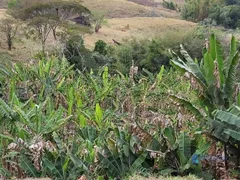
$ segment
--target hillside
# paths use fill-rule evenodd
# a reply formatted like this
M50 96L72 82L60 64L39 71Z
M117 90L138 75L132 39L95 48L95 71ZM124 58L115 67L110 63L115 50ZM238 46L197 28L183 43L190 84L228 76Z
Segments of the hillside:
M85 45L92 49L96 41L100 39L109 43L113 43L112 38L118 41L122 41L124 39L134 37L143 38L147 37L150 38L157 34L157 35L161 35L165 31L177 29L186 29L187 31L195 26L195 23L190 22L186 21L180 19L180 13L175 11L170 10L162 7L162 6L153 7L141 5L136 3L125 0L110 0L112 1L104 0L84 0L83 4L93 12L100 11L106 15L106 19L107 23L105 23L99 33L95 33L90 35L85 35ZM184 0L176 0L177 3L182 3Z
M114 39L121 42L123 39L135 37L142 38L146 37L150 38L157 34L158 35L167 30L181 29L185 29L187 30L192 29L195 25L194 23L185 21L180 19L180 13L178 12L167 9L160 6L156 7L151 7L142 5L132 2L125 0L83 0L83 5L90 9L93 13L98 12L105 14L106 20L105 18L106 23L103 24L101 29L99 33L87 34L85 36L85 45L89 48L93 48L96 41L100 39L109 43L113 43L112 39ZM14 43L14 48L10 54L13 58L18 60L23 59L29 59L40 49L39 43L24 39L18 40ZM51 50L53 44L59 44L51 36L48 41L48 45ZM4 38L1 38L1 45L2 43L1 51L6 51L5 42ZM6 9L0 9L0 18L4 16ZM6 2L0 1L0 8L6 7ZM183 0L177 0L177 2L181 2ZM129 25L129 29L125 28Z
M183 29L187 31L193 28L195 25L194 23L185 21L180 19L180 13L178 12L167 9L160 6L156 7L151 7L142 5L132 2L125 0L83 0L83 5L90 9L93 13L98 12L105 14L106 20L105 18L106 23L103 24L101 29L99 33L86 34L84 40L86 47L92 49L96 41L100 39L106 42L111 44L113 43L113 39L121 42L125 39L133 38L135 37L139 38L143 38L147 37L150 38L156 35L160 35L164 32L170 30ZM18 60L25 59L29 59L40 49L39 43L30 40L24 39L18 40L14 43L14 49L10 53L13 58ZM5 13L6 2L1 0L0 5L1 9L0 10L0 18L4 17ZM53 49L52 44L58 44L53 37L50 37L47 42L50 49ZM4 36L1 41L1 51L6 51L5 43ZM176 2L180 2L183 0L176 0ZM129 26L129 28L125 27Z
M105 13L107 18L116 18L137 17L159 17L176 18L180 18L180 17L179 13L175 12L176 11L169 10L160 6L158 7L153 7L145 6L132 2L125 0L110 0L112 1L106 0L83 0L83 4L87 7L93 12L98 11Z
M118 41L122 41L122 40L127 38L128 39L133 37L142 38L150 38L156 35L160 36L166 32L170 30L171 31L180 31L182 30L187 31L193 28L196 24L191 22L180 20L179 19L165 18L153 17L155 18L147 17L134 17L130 18L118 18L108 19L107 21L107 25L103 26L99 33L90 35L89 34L85 35L85 45L90 48L94 47L94 43L98 40L100 39L104 41L109 43L113 43L112 39L114 39ZM129 29L125 27L129 24Z

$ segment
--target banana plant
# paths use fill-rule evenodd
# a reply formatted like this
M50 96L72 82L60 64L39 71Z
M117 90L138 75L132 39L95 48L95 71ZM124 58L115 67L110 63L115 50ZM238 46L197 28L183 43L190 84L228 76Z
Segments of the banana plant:
M209 47L206 47L204 56L200 63L195 59L194 61L184 49L181 44L181 54L184 59L182 59L173 52L172 51L173 58L171 61L172 66L181 72L189 74L195 81L197 85L198 98L202 104L203 108L207 115L211 116L211 112L216 109L227 109L235 100L235 87L237 82L236 75L236 68L239 62L239 52L237 49L237 42L235 37L233 36L231 40L231 44L230 49L229 58L225 59L223 53L220 43L216 39L215 35L211 35ZM198 109L193 106L188 106L196 112ZM189 104L189 102L179 101L184 104ZM201 110L196 113L204 115ZM176 95L174 99L179 99Z
M59 96L63 96L62 94L66 88L68 84L67 78L71 76L73 72L73 70L72 72L73 66L68 66L68 65L65 59L63 59L60 61L53 57L52 58L39 60L38 64L30 68L23 64L18 63L14 65L13 74L12 78L10 79L14 79L16 82L15 81L16 87L16 91L20 84L24 87L20 87L26 89L27 93L30 94L37 96L36 99L42 101L48 96L53 94L56 98L59 94Z
M98 152L99 163L100 169L99 167L100 172L105 173L108 177L113 178L121 178L127 175L128 174L132 174L136 172L139 168L143 166L148 155L148 152L142 149L142 150L138 149L139 146L140 148L140 143L141 143L136 136L129 134L124 131L120 130L119 128L115 128L114 130L114 134L116 138L117 139L108 138L105 143L103 147L101 152Z
M58 63L53 57L52 59L39 61L39 65L36 70L38 79L39 79L43 86L42 87L41 91L40 91L43 97L46 97L47 94L62 90L62 86L66 83L65 79L71 74L71 69L72 71L73 66L71 66L69 67L65 59L62 59L60 63Z
M70 120L72 116L65 116L65 111L63 107L59 107L56 111L51 104L50 98L47 98L43 103L39 104L35 104L31 98L27 103L23 104L15 105L11 107L5 103L1 98L0 101L0 105L1 117L5 117L12 121L14 126L13 130L10 132L13 136L8 136L8 139L14 139L15 137L22 138L23 140L35 137L40 137L45 135L50 134L60 128ZM5 135L1 134L2 138ZM14 129L15 133L12 132Z
M99 71L98 76L94 76L93 74L89 74L87 77L88 81L89 79L90 84L89 84L91 88L94 93L95 97L94 100L94 104L103 102L108 96L113 96L113 89L116 85L116 82L115 82L111 79L109 75L109 71L107 66L106 66L101 70Z
M20 166L25 172L28 176L38 178L36 177L47 176L53 178L51 179L73 180L77 179L81 173L90 174L89 169L86 165L86 164L81 158L82 146L78 146L76 139L74 139L66 143L62 139L59 135L58 133L54 132L52 134L53 141L56 143L52 144L51 145L51 149L47 148L44 149L45 151L42 156L41 161L42 167L41 165L41 170L37 170L35 166L33 164L31 160L27 155L27 153L21 153L20 156Z
M163 130L163 137L162 142L166 142L165 147L163 145L164 152L165 150L165 155L162 161L160 161L159 168L164 170L159 171L163 175L171 175L172 173L176 173L182 175L186 175L188 172L201 171L200 161L200 157L204 155L207 151L210 146L209 147L210 144L205 141L201 136L202 135L194 135L194 138L191 137L189 133L185 132L184 131L179 133L175 132L174 128L170 127L168 127Z
M215 110L213 113L214 118L212 119L211 124L210 132L212 136L213 136L219 140L224 143L230 144L234 147L239 148L240 144L240 132L239 134L240 128L240 107L235 105L232 105L229 109L225 110Z
M44 102L38 105L37 104L31 103L31 107L21 108L19 106L15 106L14 109L19 116L19 123L24 125L28 127L30 135L42 136L45 135L50 134L55 131L59 129L70 120L72 116L65 116L65 111L63 107L59 107L59 108L55 110L51 104L52 103L49 97ZM21 128L18 129L21 130Z
M234 160L236 164L236 166L238 166L240 162L240 155L239 151L240 143L240 132L239 134L240 128L240 107L235 105L232 105L229 109L225 110L215 110L213 113L213 117L210 121L210 127L208 132L209 132L210 137L224 144L224 149L225 157L226 169L228 166L228 160L229 160L228 156L228 152L232 154L235 159Z

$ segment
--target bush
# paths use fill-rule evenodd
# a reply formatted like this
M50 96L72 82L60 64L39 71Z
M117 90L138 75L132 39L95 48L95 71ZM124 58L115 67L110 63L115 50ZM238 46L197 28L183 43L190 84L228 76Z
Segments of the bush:
M98 40L95 44L94 52L97 52L103 55L106 55L107 53L107 44L103 41L102 40Z
M17 6L19 2L18 0L9 0L8 3L8 8L12 8Z
M139 62L140 68L143 69L143 68L148 70L152 72L158 72L162 65L166 66L164 67L169 67L169 61L170 57L167 47L166 49L162 43L161 45L161 41L156 41L154 40L149 44L148 51L145 58Z
M231 5L238 4L239 6L240 2L239 0L225 0L226 5Z
M206 32L201 30L195 31L186 32L185 30L176 30L170 31L165 33L158 37L155 37L154 40L135 40L129 41L125 43L121 46L114 47L111 55L116 59L116 63L112 64L115 68L124 74L128 73L133 61L135 66L138 66L139 72L141 73L143 69L147 69L149 71L153 73L157 73L163 64L166 68L170 67L169 63L169 59L171 58L169 53L169 49L173 49L178 52L179 50L179 45L183 44L192 56L200 58L202 57L202 50L206 36Z
M74 36L68 40L66 44L66 47L64 53L65 57L67 58L70 63L70 64L74 64L75 69L81 70L82 71L86 69L92 69L96 67L96 65L92 58L91 59L92 53L92 52L84 47L84 42L81 36Z
M229 5L231 6L226 6L221 9L220 12L219 18L218 20L218 24L222 24L224 27L229 28L236 29L234 28L240 27L240 6L238 5Z
M98 71L99 67L104 66L106 65L111 66L112 62L114 62L114 59L105 55L107 54L106 43L102 41L103 42L99 41L96 45L94 52L88 49L84 46L84 42L81 36L73 36L67 41L65 51L64 49L64 54L67 59L71 65L74 65L74 68L79 70L82 71L88 71L92 70L96 73Z
M173 49L174 51L179 52L179 45L183 44L188 51L192 57L202 58L202 49L204 45L205 39L209 33L207 29L202 29L198 28L187 32L185 30L176 30L167 32L157 37L157 36L152 40L133 40L124 42L121 46L109 46L103 41L99 40L96 44L93 52L85 48L83 44L83 40L79 37L74 37L69 40L66 45L65 55L68 60L71 64L75 64L75 68L81 70L90 70L97 71L98 68L102 66L107 65L110 67L111 71L117 70L124 74L128 74L133 62L134 62L134 66L138 66L138 72L142 73L144 68L145 69L153 73L158 73L163 64L166 68L170 68L169 60L172 57L169 53L169 49Z
M186 0L181 12L182 12L182 17L187 20L190 20L196 22L201 21L208 17L210 9L211 9L218 4L217 1L213 0Z
M214 20L210 18L207 18L205 19L199 23L200 25L209 26L216 26L217 24L218 23Z
M173 10L177 10L177 4L174 4L172 1L170 2L163 0L163 3L162 4L165 8Z
M209 15L208 17L214 21L219 25L221 25L225 27L226 28L230 28L234 29L239 27L240 23L239 19L240 15L240 5L239 7L240 2L239 1L231 0L226 0L225 3L226 3L225 5L221 4L219 4L210 10Z

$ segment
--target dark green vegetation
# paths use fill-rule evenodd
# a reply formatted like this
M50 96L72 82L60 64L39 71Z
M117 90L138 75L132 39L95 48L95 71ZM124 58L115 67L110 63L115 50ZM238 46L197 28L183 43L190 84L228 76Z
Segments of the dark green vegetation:
M33 1L29 4L24 1L11 1L9 10L11 14L17 10L22 9L17 17L26 23L28 29L33 30L41 41L53 32L53 38L58 38L57 34L68 23L71 28L65 31L63 40L64 48L47 52L43 44L42 51L34 57L35 62L27 63L12 63L6 54L1 54L0 63L0 178L49 177L53 179L124 179L136 174L143 176L185 176L192 174L204 179L229 179L233 177L239 178L240 114L240 106L239 83L236 73L239 62L239 52L236 38L232 37L229 47L222 47L221 42L209 31L198 28L191 32L180 32L167 34L163 37L157 37L153 40L137 40L127 41L115 46L111 46L100 40L96 44L93 51L86 48L82 37L78 34L74 23L67 18L69 8L74 15L80 15L73 10L78 7L78 12L91 13L82 6L65 5L63 1L50 2L44 1L39 4ZM57 22L59 22L55 30L51 25ZM56 17L56 9L60 11Z
M163 0L163 4L162 2L163 7L167 8L168 9L174 10L178 10L178 8L177 4L173 3L175 2L170 1L170 2Z
M177 32L165 33L164 37L157 37L152 40L139 40L135 39L130 41L125 41L122 45L118 46L111 46L100 40L96 42L93 52L85 48L83 39L79 36L75 36L67 42L66 48L65 55L71 64L74 64L76 68L82 71L86 69L87 70L97 70L99 66L108 65L110 72L117 70L125 75L129 73L129 70L133 64L138 67L140 74L145 69L155 74L158 73L162 65L164 65L166 69L170 68L170 63L171 55L169 52L169 48L179 53L180 49L179 44L183 44L184 46L189 52L193 57L201 58L204 44L204 40L207 34L211 32L211 30L204 30L200 28L195 29L195 30L184 33L182 29ZM200 46L197 44L203 44Z
M185 19L191 20L197 22L202 21L205 23L215 25L221 25L225 27L226 28L239 28L240 24L239 20L240 16L240 4L238 0L190 0L186 0L185 4L182 10L182 17Z

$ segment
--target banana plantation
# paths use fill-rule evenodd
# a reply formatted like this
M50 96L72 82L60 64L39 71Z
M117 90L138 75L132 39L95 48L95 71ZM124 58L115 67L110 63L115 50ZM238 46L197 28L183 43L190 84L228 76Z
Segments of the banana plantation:
M93 179L103 180L112 179L127 179L132 176L187 176L191 174L203 179L239 179L240 139L240 99L238 79L236 75L239 59L239 54L235 37L232 37L230 44L230 51L225 53L213 34L205 46L202 59L193 59L181 45L180 53L171 52L171 68L162 67L156 75L146 70L142 73L137 72L138 68L133 65L129 70L129 74L123 74L107 66L100 67L97 72L92 71L84 72L75 69L64 57L48 56L40 57L36 64L13 63L6 61L0 65L0 124L0 153L1 157L0 170L0 179L23 178L36 178L47 177L60 180Z

